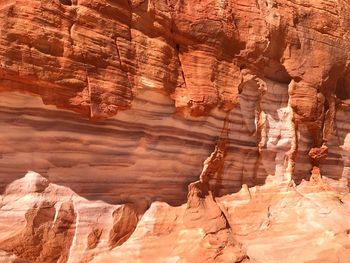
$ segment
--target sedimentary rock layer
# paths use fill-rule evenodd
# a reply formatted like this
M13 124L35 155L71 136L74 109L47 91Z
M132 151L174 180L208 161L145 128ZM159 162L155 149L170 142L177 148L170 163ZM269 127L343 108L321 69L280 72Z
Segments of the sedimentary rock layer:
M2 232L0 239L0 262L113 262L117 261L126 262L265 262L321 262L348 262L350 257L349 242L349 198L347 185L331 179L321 179L319 171L315 170L309 182L303 181L298 187L292 182L282 182L273 177L269 177L265 185L249 188L245 185L238 193L215 198L204 182L199 181L190 185L187 204L173 208L164 202L154 202L144 214L139 214L135 205L111 205L101 201L88 201L67 188L53 184L37 173L29 172L22 178L10 184L1 198L0 215L0 225Z
M161 89L173 97L177 108L195 115L199 115L216 106L229 107L236 103L240 80L240 72L244 67L259 75L284 83L294 82L291 89L292 98L291 105L300 121L316 121L324 104L322 96L326 96L326 101L330 104L329 96L336 91L336 84L347 83L348 40L349 15L346 11L349 7L346 1L318 1L311 3L303 1L252 1L248 0L234 1L146 1L76 0L65 3L58 1L34 1L6 0L1 3L1 86L2 90L25 90L41 95L46 103L78 111L92 118L101 118L115 114L119 110L130 106L139 89ZM349 92L343 91L342 96L347 97Z
M349 262L349 227L345 220L349 215L350 128L349 17L350 3L340 0L323 1L283 0L207 0L203 1L151 0L5 0L0 2L0 192L0 260L18 262L185 262L314 262Z
M303 1L207 1L203 2L161 1L95 1L91 0L73 1L20 1L8 0L1 3L1 40L0 51L1 65L0 91L23 91L42 96L44 104L52 104L62 108L76 111L92 119L101 119L115 115L117 111L132 108L144 92L156 91L173 100L171 110L187 117L191 116L210 115L209 111L216 107L229 113L234 121L244 119L247 128L234 127L230 129L253 137L244 139L246 147L261 144L260 152L267 148L289 148L289 167L294 169L299 182L309 168L307 158L297 153L301 148L303 153L314 147L314 152L328 141L333 127L338 101L349 99L348 75L348 3L343 1L318 1L311 4ZM260 181L274 170L273 165L267 173L255 166L246 172L239 163L237 170L247 173L241 181ZM261 124L263 133L273 125L277 138L284 137L277 146L272 146L255 127L259 119L268 126ZM246 150L249 162L264 161L256 150ZM283 154L277 154L278 170L283 166ZM269 104L274 100L278 101L273 107ZM278 108L279 114L271 113ZM297 164L293 163L295 158L299 158ZM297 130L294 136L291 129ZM341 176L339 170L336 176Z
M13 180L22 177L27 170L34 170L41 173L53 182L68 186L81 195L89 199L100 199L112 203L135 202L146 203L157 200L167 201L171 204L181 204L186 201L188 183L195 180L201 170L202 163L211 151L220 132L224 115L217 112L208 117L190 120L185 120L174 115L174 106L168 98L150 91L135 99L132 109L119 114L114 118L106 121L92 122L70 112L43 105L39 98L13 93L3 93L0 99L1 117L3 131L0 135L1 152L0 167L2 176L2 189Z

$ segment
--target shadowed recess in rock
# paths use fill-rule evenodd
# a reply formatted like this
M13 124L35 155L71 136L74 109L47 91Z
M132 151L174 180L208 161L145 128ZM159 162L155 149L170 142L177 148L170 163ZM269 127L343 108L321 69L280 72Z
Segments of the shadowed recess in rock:
M0 164L2 189L10 182L20 177L28 170L34 170L41 173L53 182L68 186L81 195L90 199L100 199L113 203L132 201L147 202L160 200L175 204L184 203L186 196L187 184L195 179L200 172L202 163L211 150L221 130L223 115L217 112L211 116L190 121L175 116L173 102L163 95L150 91L136 99L132 109L121 113L115 118L104 121L93 122L72 112L59 110L54 107L42 105L40 98L16 93L2 93L0 100L0 118L4 124L1 136L1 153Z

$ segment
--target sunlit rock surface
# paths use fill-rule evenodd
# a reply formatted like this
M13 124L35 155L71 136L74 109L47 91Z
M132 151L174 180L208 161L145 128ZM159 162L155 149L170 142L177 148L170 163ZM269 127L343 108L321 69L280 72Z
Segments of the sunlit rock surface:
M350 262L349 192L350 160L350 75L349 71L350 29L350 5L347 1L223 0L160 0L32 0L2 0L0 4L0 193L0 262L7 262L250 262Z

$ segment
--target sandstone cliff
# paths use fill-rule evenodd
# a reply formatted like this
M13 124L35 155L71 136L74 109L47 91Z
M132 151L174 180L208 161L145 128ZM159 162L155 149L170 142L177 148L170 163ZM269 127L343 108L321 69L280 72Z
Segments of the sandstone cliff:
M350 2L341 0L236 0L1 0L0 5L0 142L0 262L310 262L350 262L350 198L348 184L350 173Z

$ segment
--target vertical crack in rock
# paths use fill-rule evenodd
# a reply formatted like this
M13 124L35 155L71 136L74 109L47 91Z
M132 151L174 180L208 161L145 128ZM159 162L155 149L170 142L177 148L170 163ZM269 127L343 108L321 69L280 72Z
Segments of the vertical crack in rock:
M181 60L180 55L180 44L176 44L175 48L177 56L178 61L181 74L184 86L183 88L187 89L186 79L185 76Z
M327 143L329 141L330 137L334 130L334 122L336 111L336 101L334 96L332 94L327 100L328 105L327 109L325 104L325 112L324 116L323 127L322 131L323 139L324 143Z
M121 55L118 44L118 38L116 37L115 36L114 41L115 45L118 56L118 60L121 68L124 68L124 65L122 64Z
M130 89L131 94L132 94L133 86L132 82L130 78L130 70L131 72L130 66L126 65L123 61L122 53L121 52L118 41L119 41L117 36L116 35L113 39L118 57L118 60L121 71L122 69L122 74L124 74L127 81L127 88ZM130 42L132 42L131 36L130 38ZM132 95L131 96L132 98Z
M93 117L93 110L92 93L90 81L90 78L89 78L87 66L86 66L85 70L86 74L86 80L88 96L88 100L87 100L89 107L89 118L92 119Z

